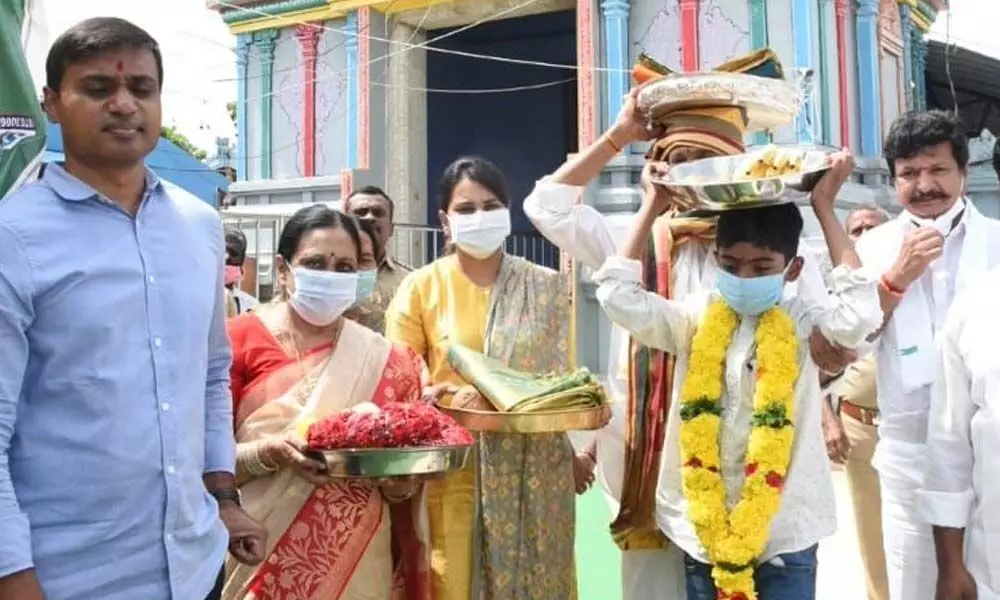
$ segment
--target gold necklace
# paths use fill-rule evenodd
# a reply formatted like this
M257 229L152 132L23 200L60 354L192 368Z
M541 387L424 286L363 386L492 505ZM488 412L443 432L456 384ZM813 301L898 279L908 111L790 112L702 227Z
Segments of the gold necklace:
M300 338L293 325L289 314L285 315L285 329L276 330L275 336L281 345L285 347L286 352L290 349L301 371L305 384L299 388L296 394L296 398L302 406L306 403L318 384L318 380L313 376L310 369L306 366L302 356ZM337 346L344 327L344 319L341 317L333 332L331 343L331 355Z

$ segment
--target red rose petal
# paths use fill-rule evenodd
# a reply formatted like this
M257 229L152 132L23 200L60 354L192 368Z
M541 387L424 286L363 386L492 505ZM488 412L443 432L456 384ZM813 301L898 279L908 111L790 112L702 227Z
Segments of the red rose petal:
M461 427L452 419L431 406L420 404L407 404L386 402L378 413L346 411L332 415L310 426L307 432L307 443L311 448L322 449L426 447L431 446L468 446L474 442L472 435Z

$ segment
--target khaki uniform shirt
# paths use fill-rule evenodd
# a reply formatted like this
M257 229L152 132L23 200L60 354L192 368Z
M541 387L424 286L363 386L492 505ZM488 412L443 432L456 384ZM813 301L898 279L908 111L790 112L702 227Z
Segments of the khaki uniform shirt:
M392 299L403 280L413 269L386 257L378 270L376 285L374 290L370 297L360 305L360 315L357 322L381 334L385 332L385 313Z
M841 378L836 384L836 396L840 397L857 406L869 409L877 409L876 374L876 356L872 354L849 365Z

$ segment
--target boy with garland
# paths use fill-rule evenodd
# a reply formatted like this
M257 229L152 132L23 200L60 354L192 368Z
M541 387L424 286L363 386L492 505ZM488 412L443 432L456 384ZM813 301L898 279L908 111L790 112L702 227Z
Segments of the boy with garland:
M804 220L794 203L723 212L718 219L715 255L718 266L717 291L695 294L679 301L668 300L643 288L640 260L654 221L670 202L667 190L650 182L667 168L661 163L648 163L642 175L643 205L619 257L609 258L594 278L600 285L596 296L612 322L631 332L638 341L676 356L675 400L668 419L657 496L657 524L671 541L685 552L687 600L814 600L817 542L835 532L836 518L832 481L821 430L821 400L818 369L809 352L808 336L817 327L831 344L848 349L860 345L881 323L876 280L855 269L860 265L842 228L824 231L830 249L845 249L834 257L830 302L825 306L808 305L784 286L798 278L804 261L797 253ZM832 169L813 195L813 206L829 208L853 164L848 153L835 154Z

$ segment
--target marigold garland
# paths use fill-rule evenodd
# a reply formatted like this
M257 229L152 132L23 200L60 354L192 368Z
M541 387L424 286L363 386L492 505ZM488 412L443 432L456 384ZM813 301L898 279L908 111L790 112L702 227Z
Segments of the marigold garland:
M690 361L681 392L681 412L680 441L683 491L688 503L688 516L713 565L712 574L720 600L757 600L753 577L755 564L767 544L771 521L779 510L781 493L791 456L794 434L795 387L798 376L798 343L794 322L782 308L774 307L760 315L755 333L757 368L753 405L753 420L745 461L745 478L739 500L730 512L727 507L725 487L721 472L720 440L721 402L726 354L740 317L720 298L710 304L693 339Z

